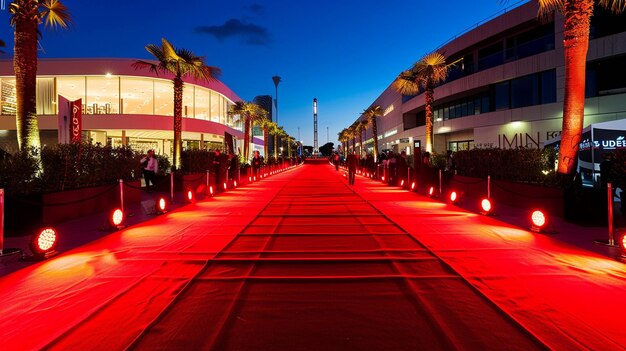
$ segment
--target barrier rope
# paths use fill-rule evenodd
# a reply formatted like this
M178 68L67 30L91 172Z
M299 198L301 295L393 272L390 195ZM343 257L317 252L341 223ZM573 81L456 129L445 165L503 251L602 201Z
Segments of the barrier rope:
M454 176L451 180L452 182L456 182L462 184L470 185L479 184L486 181L486 179L479 179L475 181L462 181L458 179L455 177Z
M52 203L46 203L24 199L19 197L9 195L8 197L24 204L45 207L52 207L72 205L91 200L99 197L111 191L119 186L115 184L104 190L91 196L84 198L76 200L66 202Z
M504 187L496 182L492 181L492 184L504 191L511 194L526 198L535 199L560 199L563 197L559 196L531 196L514 191L511 190Z

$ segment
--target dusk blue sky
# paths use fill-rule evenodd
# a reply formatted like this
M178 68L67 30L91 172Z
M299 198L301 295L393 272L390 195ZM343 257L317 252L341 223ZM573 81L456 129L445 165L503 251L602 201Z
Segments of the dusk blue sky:
M300 126L300 138L307 145L313 145L312 101L315 96L319 100L318 113L319 146L327 142L327 125L330 141L337 143L337 133L350 124L376 99L401 71L449 39L506 8L519 5L516 1L484 0L470 1L419 1L399 0L377 1L366 0L270 1L149 1L145 0L107 1L61 0L72 12L73 24L70 30L44 31L41 43L43 50L39 53L41 58L80 57L100 57L151 58L143 47L150 43L159 44L163 36L174 45L206 57L207 64L220 67L223 73L220 79L244 100L252 100L255 95L274 95L274 86L271 77L277 74L283 79L279 86L278 123L297 139ZM7 43L5 58L11 54L13 37L8 11L0 12L0 38Z

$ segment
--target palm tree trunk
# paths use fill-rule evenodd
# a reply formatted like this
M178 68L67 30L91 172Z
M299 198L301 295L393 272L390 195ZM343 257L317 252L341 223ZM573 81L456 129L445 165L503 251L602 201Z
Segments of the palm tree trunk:
M375 164L378 160L379 149L378 142L377 125L376 120L376 116L372 116L371 118L372 132L373 136L374 150L373 149L374 154L374 158Z
M173 164L173 169L178 169L181 167L182 147L182 112L183 90L183 80L179 77L175 77L173 81L174 83L174 116L173 120L174 124L174 131Z
M564 35L565 73L565 89L561 141L559 153L558 173L563 175L572 174L576 165L577 156L582 133L584 118L585 90L586 59L588 48L588 42L590 23L590 18L593 12L593 0L570 0L565 3L565 14L566 12Z
M360 149L360 154L362 157L363 153L363 141L362 132L359 132Z
M274 148L273 153L275 161L278 159L277 150L277 144L278 140L276 132L274 135Z
M244 162L247 163L249 159L249 149L250 137L249 139L250 131L250 120L249 116L245 116L244 129L244 147L243 154Z
M36 110L36 84L37 62L37 45L38 41L37 34L37 22L25 20L16 22L14 36L14 67L16 78L16 98L17 102L16 121L16 125L18 144L20 150L40 147L40 140L37 115Z
M269 144L268 146L269 138L269 133L267 128L266 127L263 129L264 137L264 158L266 159L268 158Z
M432 152L433 146L433 109L432 107L434 99L434 91L432 82L428 81L426 85L425 92L425 148L428 153Z

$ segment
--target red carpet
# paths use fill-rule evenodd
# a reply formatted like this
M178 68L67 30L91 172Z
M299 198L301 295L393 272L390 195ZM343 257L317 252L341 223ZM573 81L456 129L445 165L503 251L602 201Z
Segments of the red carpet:
M4 349L118 349L309 350L443 350L623 349L626 341L621 322L626 306L622 299L626 279L625 266L512 227L361 178L353 188L328 164L305 166L226 193L207 202L191 205L0 279L0 325Z

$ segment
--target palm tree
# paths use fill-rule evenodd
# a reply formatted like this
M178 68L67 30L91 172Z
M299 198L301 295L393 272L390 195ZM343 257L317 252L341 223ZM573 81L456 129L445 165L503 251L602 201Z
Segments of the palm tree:
M291 152L291 147L295 141L295 138L289 135L288 134L286 138L288 153L288 157L290 158L292 157Z
M376 117L380 117L384 114L380 105L371 106L367 109L363 111L363 115L365 116L371 127L372 131L374 146L373 152L374 156L374 161L377 162L378 158L379 149L378 144L377 124Z
M267 160L269 153L269 135L279 126L274 122L272 121L267 118L265 118L260 122L260 126L263 128L264 138L264 156Z
M274 134L274 154L277 159L278 153L277 147L278 141L279 138L282 146L282 138L286 137L287 135L282 126L279 126L276 130ZM282 152L281 155L279 156L282 156Z
M356 137L357 133L356 128L356 123L353 123L348 129L348 134L349 138L352 142L352 149L356 154Z
M359 155L362 155L363 149L363 142L362 133L364 128L361 122L362 121L356 121L354 124L354 130L356 135L357 133L359 140L360 148Z
M409 69L400 74L394 83L394 87L403 95L417 95L420 91L420 87L424 89L425 97L425 113L426 117L425 134L425 148L427 152L432 152L433 138L433 112L434 90L435 86L446 79L449 71L459 60L447 64L445 56L437 52L433 52L424 56Z
M361 125L361 130L363 135L361 138L362 142L361 143L361 151L363 154L364 148L364 144L366 140L366 132L369 128L369 121L366 119L364 119L359 122Z
M349 129L345 128L340 132L338 134L338 141L340 141L342 143L344 155L344 158L347 157L347 144L349 140L348 131L348 130Z
M17 102L16 115L16 125L18 144L20 150L40 147L40 141L36 105L36 79L38 58L37 53L38 37L40 33L38 27L42 22L46 28L67 28L70 23L70 14L66 7L59 0L13 0L8 7L11 15L10 23L14 28L14 56L13 61L16 78L16 98Z
M197 56L191 51L184 49L176 49L163 37L161 46L150 44L145 47L147 51L155 57L157 61L149 61L139 60L131 65L136 69L148 69L158 75L160 73L173 75L174 93L174 117L173 121L174 137L173 164L173 168L177 170L181 165L182 139L182 109L184 77L191 76L197 79L209 82L216 80L220 72L220 68L205 65L204 57Z
M238 115L244 120L244 145L243 156L244 160L248 161L250 157L249 153L252 136L251 130L255 122L260 121L267 118L267 111L258 105L253 103L243 101L239 101L230 106L227 113L231 116Z
M539 16L550 16L555 11L560 11L565 17L563 36L565 61L565 84L562 127L561 142L559 151L558 174L567 175L573 174L581 138L584 119L585 87L586 62L589 40L590 20L593 13L593 9L596 2L615 13L620 13L626 10L626 0L537 0L539 7Z

